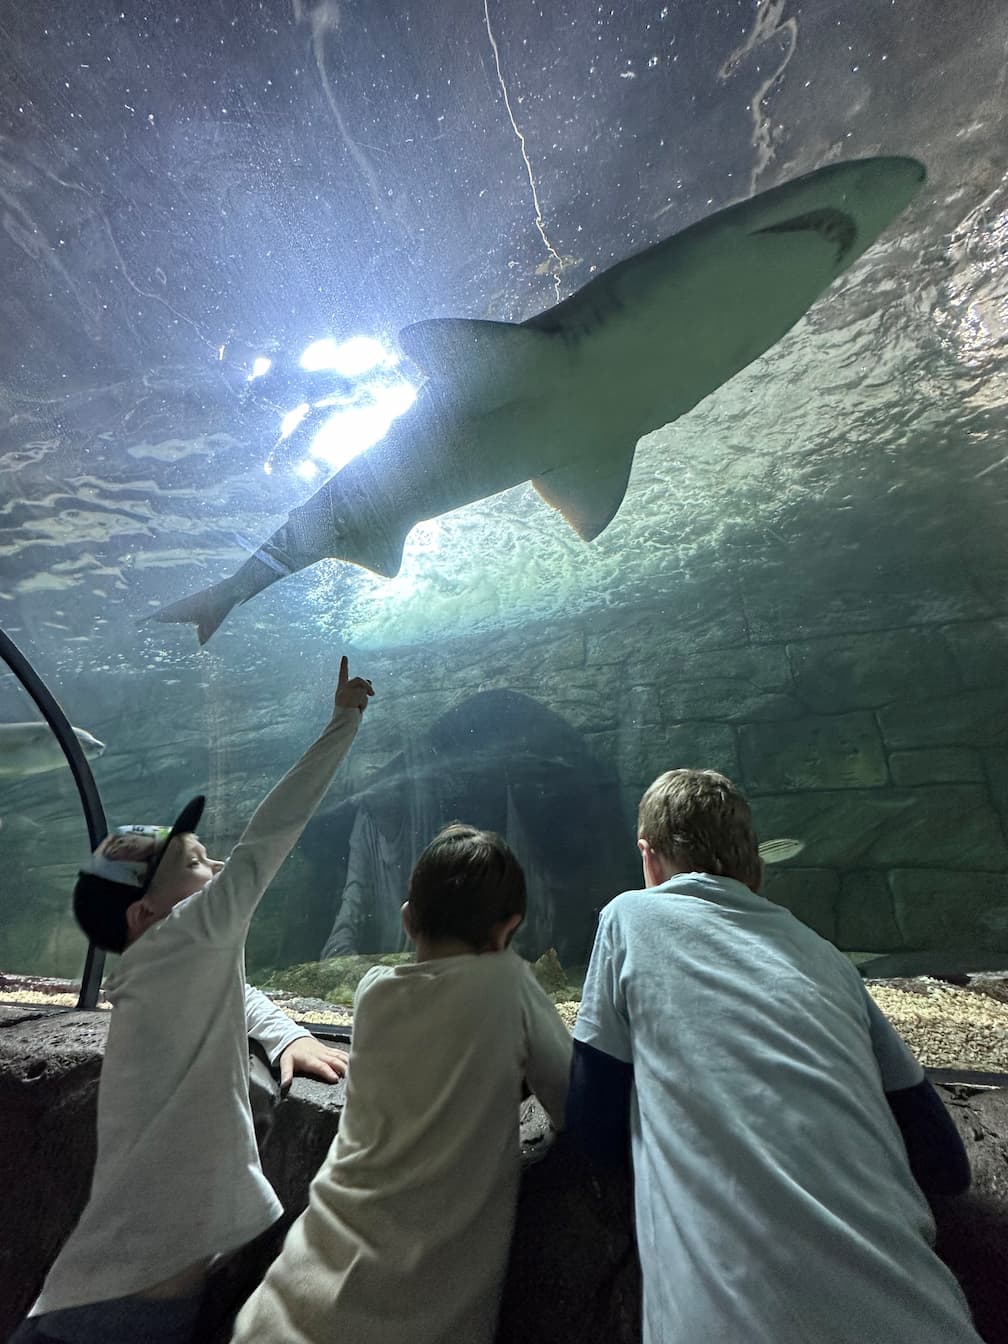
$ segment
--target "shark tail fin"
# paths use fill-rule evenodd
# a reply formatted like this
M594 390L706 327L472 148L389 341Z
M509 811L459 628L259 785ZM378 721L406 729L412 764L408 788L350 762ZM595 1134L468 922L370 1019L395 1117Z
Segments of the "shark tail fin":
M164 623L188 623L196 626L199 644L204 645L219 627L235 605L246 599L233 579L227 579L165 606L146 619Z
M531 483L542 498L562 515L584 541L589 542L603 532L619 510L624 498L634 457L635 445L621 458L617 457L604 473L583 462L575 462L533 479Z

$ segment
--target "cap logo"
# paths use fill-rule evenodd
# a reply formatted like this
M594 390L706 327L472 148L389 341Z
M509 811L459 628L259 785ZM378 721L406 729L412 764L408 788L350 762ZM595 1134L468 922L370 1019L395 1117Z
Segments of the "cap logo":
M91 874L111 882L145 891L150 883L172 837L195 831L204 810L205 795L197 795L183 808L172 827L149 825L130 825L118 827L107 835L80 870L82 874Z
M132 825L118 828L109 834L94 852L84 870L122 885L143 889L147 883L151 862L170 833L170 827L147 825Z

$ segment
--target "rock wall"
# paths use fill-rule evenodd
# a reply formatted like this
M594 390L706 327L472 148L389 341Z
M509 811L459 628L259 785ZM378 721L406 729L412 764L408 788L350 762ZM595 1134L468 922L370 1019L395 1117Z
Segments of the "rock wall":
M33 1300L48 1267L84 1207L93 1163L97 1078L108 1020L106 1013L29 1015L13 1006L0 1006L0 1176L6 1196L0 1253L0 1340L6 1340ZM640 1283L631 1230L631 1194L624 1175L589 1167L561 1141L551 1145L546 1120L534 1103L527 1103L522 1118L524 1171L512 1257L503 1300L498 1344L636 1344L640 1337ZM986 1344L1008 1343L1008 1092L950 1087L940 1089L967 1147L975 1175L971 1194L939 1210L939 1251L961 1280ZM291 1219L306 1206L308 1186L338 1127L344 1089L298 1079L288 1099L278 1106L263 1148L264 1166ZM219 1301L251 1291L278 1248L278 1237L268 1234L215 1284Z
M749 605L741 595L724 594L720 607L691 610L686 599L636 612L610 611L561 630L551 627L454 645L441 656L452 666L451 695L460 696L459 683L483 689L506 685L539 696L583 733L596 755L613 763L622 782L627 821L628 882L639 880L631 827L641 793L658 773L674 766L715 767L741 783L751 800L761 838L795 837L806 845L798 859L767 871L766 893L846 950L892 952L908 949L1008 951L1008 706L999 686L1008 662L1008 619L967 620L756 642ZM394 686L412 678L411 655L391 654L379 672Z
M752 799L761 838L795 837L806 846L795 862L768 870L766 893L847 950L1008 951L1008 703L1001 686L1008 657L1008 617L977 617L987 601L865 591L871 576L821 609L810 610L793 575L749 563L694 582L680 574L650 600L567 620L404 648L351 649L355 666L368 671L380 693L332 799L362 788L371 775L449 709L476 692L506 687L535 697L566 719L619 775L625 812L611 823L626 839L626 885L639 881L632 822L641 792L658 772L675 765L715 767L740 781ZM252 805L296 757L328 712L334 652L314 631L286 629L282 652L232 643L224 658L189 671L137 676L121 665L81 673L74 683L75 718L111 745L95 769L111 823L165 817L197 789L211 792L204 837L221 852L234 842ZM0 902L0 968L57 975L78 973L84 946L67 913L67 895L86 839L67 771L8 786L3 797L4 888ZM346 858L327 833L325 805L297 857L280 873L253 926L249 957L252 967L271 968L316 957L337 910Z

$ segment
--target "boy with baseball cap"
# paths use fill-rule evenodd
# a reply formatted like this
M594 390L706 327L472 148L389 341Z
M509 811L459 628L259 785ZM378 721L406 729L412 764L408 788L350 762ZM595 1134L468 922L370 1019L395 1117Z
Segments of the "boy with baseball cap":
M74 892L74 912L82 928L100 946L123 954L121 963L104 987L113 1009L98 1094L98 1151L90 1199L79 1222L55 1261L28 1319L12 1337L19 1344L69 1341L73 1344L169 1344L192 1339L210 1262L260 1235L282 1215L282 1207L260 1168L248 1092L244 948L248 926L262 895L321 801L354 738L372 688L367 680L349 677L346 657L341 660L333 717L315 743L262 802L226 863L210 858L195 833L205 801L194 797L170 828L130 825L108 835L82 870Z

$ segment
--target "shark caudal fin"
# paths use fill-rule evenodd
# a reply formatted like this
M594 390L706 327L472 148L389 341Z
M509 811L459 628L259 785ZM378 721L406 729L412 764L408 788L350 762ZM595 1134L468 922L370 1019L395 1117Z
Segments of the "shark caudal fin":
M592 541L607 527L618 511L624 499L634 458L635 445L622 455L617 454L606 464L608 469L604 474L590 463L578 461L532 479L531 484L545 501L560 513L584 541Z
M221 582L167 605L145 620L165 623L188 623L196 626L199 644L204 645L219 627L235 605L246 599L232 578Z
M553 334L514 324L465 319L430 319L413 324L400 331L398 341L405 354L429 377L459 385L478 400L483 409L490 410L546 389L556 374L556 358L565 348L562 339Z

